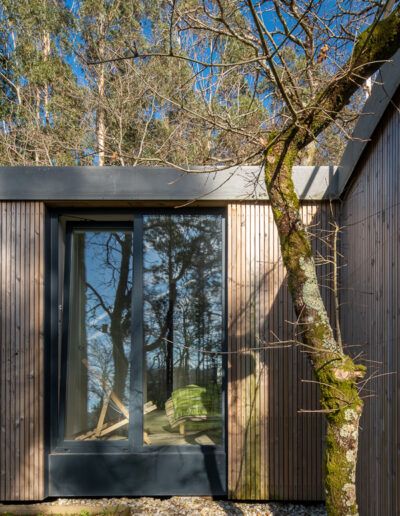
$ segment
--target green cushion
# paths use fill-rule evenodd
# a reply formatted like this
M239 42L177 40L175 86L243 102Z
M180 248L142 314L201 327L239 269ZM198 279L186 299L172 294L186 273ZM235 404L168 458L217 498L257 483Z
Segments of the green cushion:
M173 391L170 399L165 403L166 413L167 417L172 427L187 420L198 421L205 420L211 417L219 416L219 400L217 385L207 389L196 385L189 385Z

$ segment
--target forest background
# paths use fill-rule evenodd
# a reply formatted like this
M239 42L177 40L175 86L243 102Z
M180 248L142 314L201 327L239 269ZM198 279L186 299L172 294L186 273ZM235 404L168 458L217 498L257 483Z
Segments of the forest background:
M169 46L171 37L170 17L172 1L146 0L140 2L99 0L64 1L34 0L4 0L0 7L0 166L50 166L85 165L156 166L162 164L175 164L184 168L197 165L230 166L240 163L257 164L262 162L262 155L256 152L261 137L283 126L287 110L273 80L253 62L230 67L221 74L196 62L170 59L166 56L112 61L116 58L132 55L134 46L144 53ZM354 97L347 116L327 129L297 160L301 164L338 164L346 142L345 134L350 134L360 106L366 96L362 90ZM186 56L194 50L197 58L210 62L217 56L220 62L246 60L247 46L236 39L221 36L217 39L211 34L199 38L190 29L181 34L175 27L173 37L175 47ZM307 62L288 42L282 49L295 74L303 78L301 95L310 95L310 84L306 82ZM331 73L332 62L324 59L323 44L314 50L319 61L314 71L314 82ZM287 80L286 72L280 65L279 72L283 81ZM111 61L98 65L88 64L105 60Z

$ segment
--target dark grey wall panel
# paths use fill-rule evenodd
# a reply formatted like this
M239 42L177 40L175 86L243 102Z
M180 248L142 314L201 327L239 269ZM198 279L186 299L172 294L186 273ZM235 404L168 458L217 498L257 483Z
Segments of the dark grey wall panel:
M109 496L125 496L198 495L209 495L220 496L226 494L226 456L224 452L206 453L192 453L184 451L180 454L173 454L166 452L135 454L50 454L49 459L50 479L49 496L104 496L105 492Z

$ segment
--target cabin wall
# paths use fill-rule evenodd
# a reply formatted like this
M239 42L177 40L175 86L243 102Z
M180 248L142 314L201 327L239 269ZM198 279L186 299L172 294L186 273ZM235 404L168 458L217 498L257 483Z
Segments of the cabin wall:
M358 466L358 498L361 514L367 516L400 514L400 349L400 273L400 120L399 111L390 103L388 109L372 137L357 168L353 183L344 200L341 223L343 227L342 249L347 266L343 268L342 313L342 324L344 341L355 356L362 352L371 379L362 393L365 397L364 413L361 420L360 447ZM400 94L394 99L398 106Z
M43 450L44 446L43 411L43 285L44 263L44 205L40 202L0 202L0 250L1 254L0 273L0 336L1 340L0 357L0 500L36 500L44 497L44 463Z
M230 204L228 211L228 348L231 353L228 358L228 493L231 498L244 499L323 500L322 465L324 425L323 416L319 411L319 388L314 382L311 369L303 349L290 342L296 330L295 317L287 287L278 236L270 205ZM319 238L328 236L331 208L328 203L302 204L301 212L303 219L316 237L313 241L314 250L325 256L327 251ZM332 292L324 288L323 293L329 313L333 313ZM318 269L322 283L328 283L329 265L321 265ZM301 409L312 411L300 413ZM280 339L281 343L272 344Z
M318 388L312 382L312 372L302 349L289 342L295 334L295 319L288 292L280 253L279 240L269 204L236 203L228 205L228 273L228 349L232 352L228 357L228 409L227 416L228 456L228 494L232 499L321 500L323 496L322 482L323 416L319 413ZM1 468L0 500L38 500L46 496L44 448L44 335L44 257L45 249L44 218L45 210L43 202L0 202L1 218L0 236L1 254L0 277L1 343L0 364L0 424L1 428L0 455ZM329 230L330 206L326 203L305 203L301 209L304 220L310 225L310 232L326 237L320 230ZM314 238L314 249L325 255L326 251L320 239ZM333 313L331 295L325 290L328 312ZM330 273L327 265L318 267L321 278ZM285 342L273 344L279 339ZM312 411L300 413L301 409Z

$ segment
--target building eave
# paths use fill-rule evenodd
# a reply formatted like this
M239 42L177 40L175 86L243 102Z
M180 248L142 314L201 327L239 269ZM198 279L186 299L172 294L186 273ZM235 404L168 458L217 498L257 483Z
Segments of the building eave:
M118 200L141 201L179 201L190 200L213 201L240 201L253 200L257 201L268 200L262 169L256 166L243 166L212 172L206 172L201 169L191 173L185 173L170 167L0 167L0 200L85 201L113 201ZM293 169L293 177L296 190L300 198L305 200L337 199L337 167L327 166L304 167L300 166Z
M338 190L339 194L343 193L364 151L385 111L397 90L400 84L400 49L394 56L379 69L378 76L374 85L370 96L365 104L352 136L346 148L339 165L338 182Z

